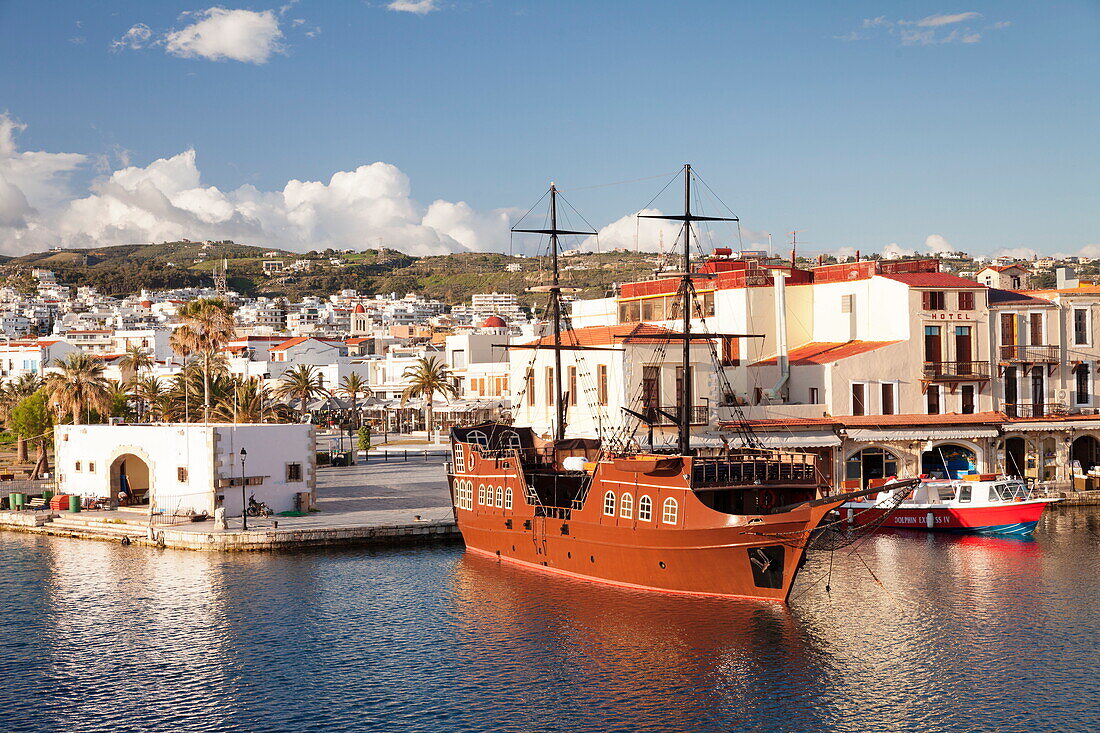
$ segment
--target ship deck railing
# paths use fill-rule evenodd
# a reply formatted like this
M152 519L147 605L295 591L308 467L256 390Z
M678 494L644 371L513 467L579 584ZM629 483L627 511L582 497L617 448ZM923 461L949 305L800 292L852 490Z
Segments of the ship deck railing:
M809 453L766 451L745 451L726 456L694 458L692 464L692 486L742 486L799 484L812 485L818 484L817 456Z

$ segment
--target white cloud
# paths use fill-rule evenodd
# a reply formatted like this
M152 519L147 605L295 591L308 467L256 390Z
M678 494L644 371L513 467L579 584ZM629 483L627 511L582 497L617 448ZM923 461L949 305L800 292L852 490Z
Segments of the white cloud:
M896 38L902 45L913 46L930 46L954 44L979 44L983 38L981 33L963 25L981 19L982 14L972 11L956 13L932 15L919 19L890 19L885 16L864 19L858 29L833 37L839 40L850 41L867 40L879 35ZM997 21L987 28L998 30L1008 27L1011 23L1007 21Z
M980 13L971 11L962 13L950 14L944 14L929 16L916 21L899 21L902 23L908 23L922 27L940 27L976 19L981 17Z
M925 246L932 252L936 254L944 254L956 251L956 248L941 235L933 234L927 237L925 241Z
M1011 257L1017 260L1029 260L1036 256L1038 252L1032 248L1022 247L1002 248L995 251L991 254L991 258L1004 257Z
M634 214L629 214L599 229L596 237L587 237L580 246L584 249L594 251L598 245L604 251L619 248L652 252L669 252L677 249L679 236L682 228L680 223L658 219L643 218L639 215L646 216L662 215L659 209L644 209Z
M146 47L151 41L153 34L152 30L145 24L139 23L134 25L122 36L111 43L111 49L117 50L127 49L136 50Z
M411 197L409 179L397 167L379 162L336 173L326 182L290 180L281 190L263 191L247 184L229 192L203 184L194 149L141 166L125 166L95 181L87 192L72 192L66 175L91 160L83 155L17 151L12 134L22 128L5 116L0 116L0 251L17 254L55 246L80 247L180 239L233 239L240 242L297 250L386 246L421 255L470 250L506 251L509 241L509 218L517 212L505 209L479 212L464 202L436 201L424 208Z
M258 12L238 9L232 10L216 6L195 14L198 20L180 30L169 32L164 39L166 52L184 58L203 58L214 61L233 60L248 63L262 64L267 62L272 54L283 50L279 42L283 37L275 11L269 10Z
M885 259L897 259L914 255L916 251L902 247L896 243L890 243L884 247L881 254Z
M439 10L438 0L394 0L387 5L389 10L424 15L434 11Z

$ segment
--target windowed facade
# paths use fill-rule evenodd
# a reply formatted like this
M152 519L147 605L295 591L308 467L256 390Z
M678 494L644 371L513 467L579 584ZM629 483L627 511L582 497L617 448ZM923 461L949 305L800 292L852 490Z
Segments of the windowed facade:
M961 414L973 414L975 411L975 389L973 385L964 385L960 388L961 398Z
M924 310L945 310L946 306L946 294L942 291L925 291L922 295Z
M819 388L815 387L811 387L809 390L809 404L820 404Z
M1074 345L1089 345L1090 341L1089 336L1089 311L1084 308L1074 308L1072 312L1073 314L1073 341Z
M489 445L489 439L487 434L480 430L474 430L467 434L467 442L476 446L480 449L486 449Z
M651 521L652 517L652 501L651 497L647 495L643 495L639 500L638 513L638 519L641 521Z
M302 473L302 463L288 463L286 466L286 477L288 482L299 482L303 480Z
M862 383L852 383L851 388L851 414L854 416L861 416L866 414L866 385Z
M896 385L893 383L883 383L881 386L881 393L880 400L881 414L886 415L891 415L896 414Z
M1080 405L1090 405L1092 400L1091 397L1091 381L1090 377L1091 367L1090 363L1084 363L1077 366L1075 370L1075 404Z
M553 406L554 404L555 387L554 382L554 367L547 367L545 370L546 379L545 384L545 402L546 406Z
M569 366L567 371L568 377L568 383L567 387L568 391L568 404L575 407L578 403L577 390L578 392L578 385L577 366Z
M609 394L608 391L608 369L607 365L601 364L597 368L597 397L599 405L604 406L608 405Z
M455 472L464 473L465 471L464 449L462 445L456 443L454 447L453 456Z
M924 331L924 345L925 361L936 365L942 361L942 351L941 326L925 326Z
M188 467L177 467L177 481L181 483L187 483L189 474Z
M533 368L529 368L526 370L525 381L525 387L524 385L526 403L528 407L533 407L535 404L536 395L535 394L535 372Z
M522 440L517 432L513 430L510 430L505 432L503 441L501 441L502 446L509 449L522 449Z
M478 505L485 505L485 485L478 485Z
M620 498L620 517L628 519L632 518L633 514L633 496L624 492Z
M495 499L496 497L495 506L498 508L503 508L503 487L497 486L495 493Z
M604 516L614 516L616 509L616 498L614 492L610 491L606 491L604 498Z
M975 310L975 294L971 291L960 291L958 294L958 308L960 311L965 310Z
M678 521L678 502L674 497L669 497L664 500L662 508L662 522L665 524L675 525Z
M932 385L928 387L926 396L927 414L941 414L940 391L940 387L937 385Z
M513 491L511 487L506 487L504 495L504 507L507 511L513 509Z

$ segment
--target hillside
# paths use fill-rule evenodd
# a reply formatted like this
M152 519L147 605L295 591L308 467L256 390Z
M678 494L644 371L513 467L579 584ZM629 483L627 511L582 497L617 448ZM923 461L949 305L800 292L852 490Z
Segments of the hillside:
M60 282L73 286L90 285L109 295L125 295L150 290L213 285L213 272L227 263L229 287L248 296L282 296L295 299L308 295L328 295L350 287L365 293L415 292L453 305L468 301L471 294L496 290L520 293L523 304L538 305L545 297L525 292L531 287L549 283L546 258L529 258L490 253L463 253L418 258L390 249L376 249L353 252L325 251L294 253L228 242L210 243L176 242L159 244L132 244L81 250L59 250L28 254L0 263L0 276L10 285L29 291L35 286L30 274L33 267L54 270ZM651 254L620 252L580 254L562 259L562 285L581 289L583 297L602 296L613 283L637 279L651 272L655 262ZM286 268L298 263L298 270L269 274L263 272L264 261L281 260Z

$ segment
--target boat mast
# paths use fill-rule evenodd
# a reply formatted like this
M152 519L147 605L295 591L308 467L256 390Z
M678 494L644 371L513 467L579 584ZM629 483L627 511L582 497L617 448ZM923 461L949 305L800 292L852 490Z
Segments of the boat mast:
M551 225L550 244L552 271L550 302L554 351L554 390L555 408L554 441L564 440L566 424L566 406L563 391L561 327L561 297L559 263L557 215L557 191L555 183L551 181L550 190L550 205Z
M681 393L679 403L679 447L680 455L690 455L690 430L693 407L693 383L690 356L691 306L693 287L691 277L690 246L690 222L691 218L690 201L691 164L684 164L684 211L681 298L683 324Z
M565 434L566 422L566 403L563 392L562 351L569 347L563 346L561 337L562 329L562 310L559 262L559 235L596 235L593 231L559 229L557 221L557 200L559 193L554 182L551 182L549 191L550 199L550 229L530 229L512 228L511 232L545 234L550 236L550 253L552 276L550 287L544 289L550 293L548 306L551 321L554 357L554 368L553 391L555 414L553 435L555 441L562 440ZM540 287L535 290L545 290Z
M690 455L690 432L693 407L693 382L691 368L691 307L694 290L692 279L690 250L691 234L691 223L697 221L738 221L737 217L715 217L692 214L690 204L692 167L687 163L683 165L684 179L684 211L683 215L639 214L639 218L648 218L683 222L683 240L682 265L680 292L682 311L682 333L675 336L683 343L681 365L682 370L680 402L677 413L678 445L681 455ZM728 337L757 336L748 334L729 334ZM704 334L712 338L718 334Z

